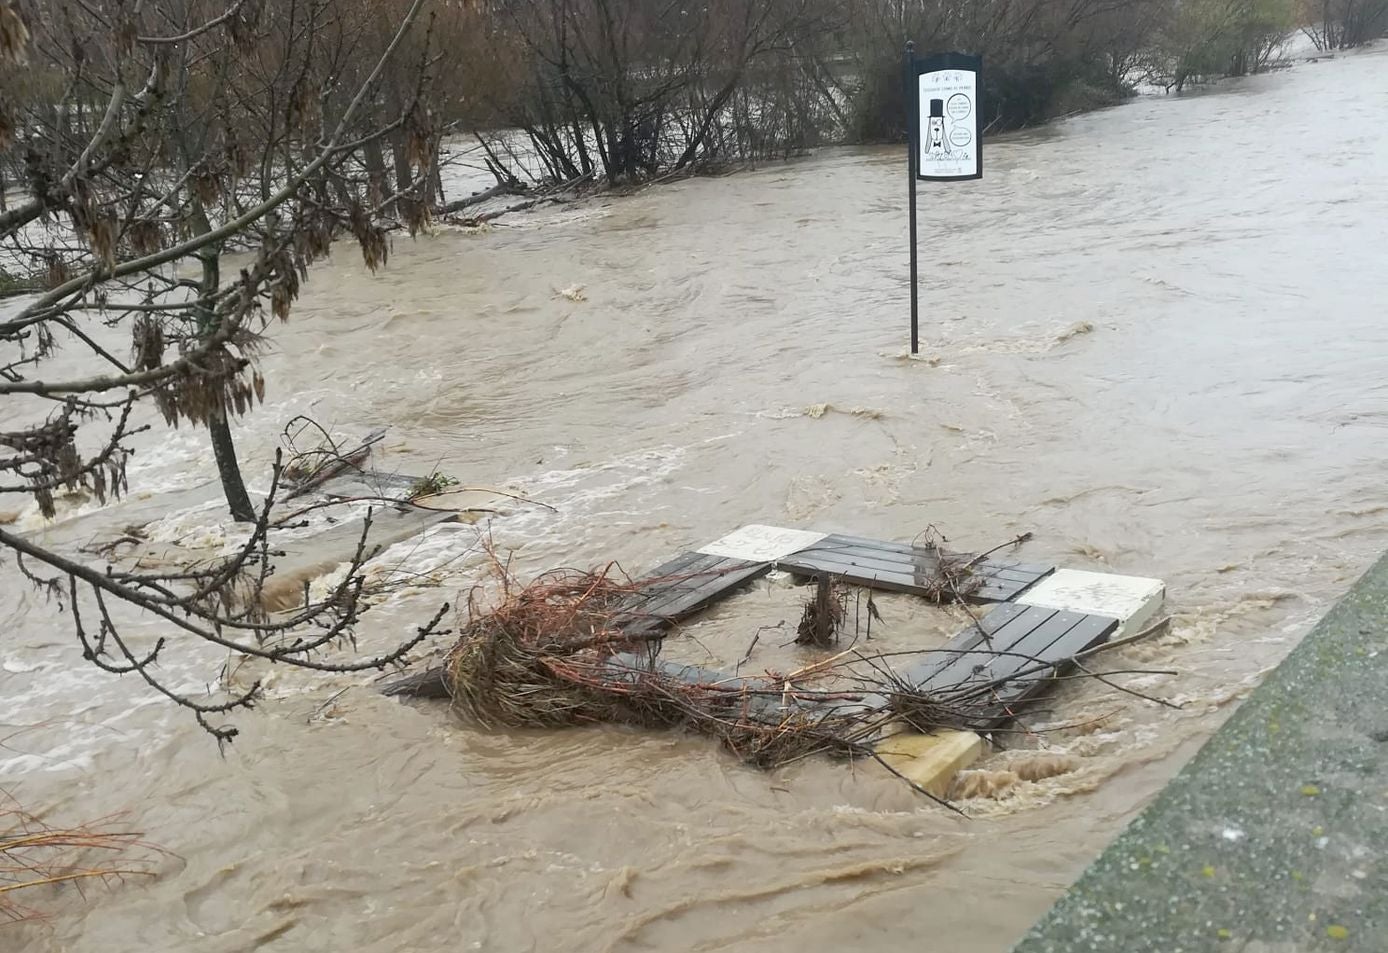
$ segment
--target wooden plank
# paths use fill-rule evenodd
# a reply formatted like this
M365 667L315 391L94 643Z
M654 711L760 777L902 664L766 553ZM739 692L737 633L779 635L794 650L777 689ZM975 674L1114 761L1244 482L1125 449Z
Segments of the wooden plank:
M662 602L677 598L683 593L698 587L703 581L703 573L716 567L722 560L718 557L693 553L689 559L677 559L664 564L645 578L641 589L632 596L633 609L648 613Z
M816 545L839 543L908 554L931 552L929 548L907 543L879 540L842 534L832 534ZM1006 557L1000 558L990 557L988 561L1001 567L1043 576L1053 571L1055 567L1051 565L1026 563ZM948 555L969 557L965 554L947 551Z
M719 557L695 553L688 553L662 565L640 579L641 587L628 599L629 607L634 611L647 612L660 602L677 597L682 593L696 587L702 583L702 578L695 582L695 577L716 566L723 560Z
M932 563L937 561L937 552L932 549L891 544L880 545L870 540L859 541L836 536L830 536L800 551L823 550L851 554L889 558L905 562L924 560Z
M1027 657L1049 662L1064 659L1095 644L1112 630L1117 621L1066 610L1058 610L1048 626L1039 627L1012 650L1018 655L1000 661L993 668L996 677L1009 677L1036 667ZM1072 649L1072 644L1080 647Z
M924 592L923 579L903 573L883 570L874 570L845 563L834 562L820 556L808 554L798 554L777 563L778 568L809 575L830 575L840 577L850 582L878 589L920 595Z
M941 649L927 653L902 673L903 680L919 687L938 671L951 664L963 654L983 643L986 635L990 638L1010 620L1026 611L1026 607L1011 603L1006 603L995 608L977 624L972 624L957 634Z
M1056 614L1056 610L1039 610L1034 607L1029 607L1017 614L1006 618L989 639L979 641L971 652L956 655L955 659L919 685L920 690L927 692L946 693L977 679L976 670L988 668L998 657L998 653L1010 651L1034 630L1047 622Z
M982 585L972 594L977 601L984 601L1003 602L1013 600L1035 584L1039 578L1023 581L1005 579L984 575Z
M979 671L955 669L942 676L961 676L950 685L947 677L940 677L941 684L930 687L942 694L968 689L970 680L978 683L993 682L1023 672L1028 673L996 687L992 700L983 704L977 717L980 727L1001 725L1015 716L1017 707L1045 690L1052 675L1065 669L1073 656L1106 640L1117 627L1117 620L1105 617L1092 616L1058 610L1047 621L1030 629L1022 640L1004 651L1015 652L1021 658L1010 655L996 656ZM1050 663L1047 667L1036 671L1037 663Z
M833 542L826 540L800 551L796 556L807 554L829 554L838 561L850 562L856 565L873 566L901 572L920 571L934 573L940 561L933 551L924 550L906 551L871 547L865 545ZM1028 568L1020 569L986 560L982 560L972 568L977 575L1031 584L1045 574ZM965 561L973 557L961 556Z
M645 614L667 615L666 608L685 600L691 593L704 588L711 582L715 582L734 569L750 565L761 565L713 556L702 556L661 584L657 583L650 596L638 609Z
M908 554L874 551L859 547L836 547L814 546L779 561L782 566L801 558L822 559L853 566L860 566L866 569L877 569L887 572L912 575L921 574L933 576L938 572L939 560L932 555L915 556Z
M995 723L1000 723L1012 717L1015 707L1045 690L1053 676L1064 673L1074 666L1072 661L1075 656L1108 640L1118 628L1118 619L1085 614L1080 621L1058 640L1047 647L1044 658L1054 663L1050 668L1025 675L1011 682L998 693ZM1026 665L1021 671L1035 666Z
M734 689L755 684L755 679L738 676L732 676L720 671L692 664L658 658L652 659L638 653L619 653L611 657L607 664L620 672L636 672L655 671L689 685L717 685Z
M1082 620L1061 638L1047 648L1045 657L1062 665L1070 661L1077 655L1107 641L1118 626L1118 620L1110 617L1087 614L1083 614Z
M727 565L712 573L705 584L672 602L661 605L656 611L658 615L673 622L678 622L698 612L744 585L765 574L772 568L770 563L756 563L737 560L725 560Z
M838 556L828 551L811 549L778 561L777 568L810 575L828 574L841 577L850 582L872 588L923 596L928 594L933 573L908 571L908 566L879 563L868 565L870 561ZM993 579L985 576L981 585L965 597L983 601L1004 602L1018 595L1034 582Z
M618 680L634 682L643 674L650 673L675 680L691 686L714 686L726 690L727 706L741 715L773 725L781 723L791 712L781 705L780 695L763 692L744 692L740 690L775 687L765 679L731 676L723 672L696 665L658 658L651 658L635 653L622 653L607 659L606 666Z
M653 571L651 585L634 594L624 605L624 615L617 617L615 624L630 632L644 632L666 627L690 616L731 593L739 587L770 571L772 564L750 562L692 553L670 561Z
M644 585L622 602L621 613L614 618L614 624L629 631L645 631L664 627L666 623L652 610L697 586L690 583L691 574L715 565L720 562L719 558L690 551L670 560L641 577Z
M682 554L644 574L640 578L646 580L661 580L681 574L685 569L693 563L704 558L703 554L693 551Z
M859 584L922 595L926 584L937 572L939 555L934 548L834 534L777 563L780 567L812 574L832 572ZM1009 601L1055 570L1050 566L1025 564L1014 560L986 559L971 567L982 583L968 595L976 601ZM946 553L950 556L967 560L974 558L964 554Z
M1082 615L1061 610L1042 610L1026 613L1022 616L1030 623L1020 638L1011 639L1009 644L1002 644L1000 639L994 639L995 654L983 662L966 669L957 669L942 673L945 680L954 682L945 690L966 689L973 683L992 682L1009 677L1042 661L1048 661L1046 653L1049 648L1083 619Z

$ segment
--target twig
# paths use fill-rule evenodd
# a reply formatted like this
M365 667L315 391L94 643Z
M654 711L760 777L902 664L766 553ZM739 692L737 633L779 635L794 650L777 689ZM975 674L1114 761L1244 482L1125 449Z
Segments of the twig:
M352 686L347 686L332 695L312 712L306 719L306 724L310 724L319 714L331 705L344 694L351 689Z
M993 554L1007 548L1019 546L1033 538L1033 532L1027 531L1006 542L975 556L966 563L965 568L971 568Z
M1182 710L1184 706L1139 691L1119 684L1107 678L1105 673L1097 673L1090 670L1077 661L1072 660L1074 665L1087 675L1114 689L1144 700L1155 703L1174 710ZM1173 672L1161 674L1178 674Z
M739 671L742 665L749 661L763 631L781 628L784 624L784 620L774 626L763 626L758 628L746 650L743 656L736 665L734 670L735 674Z

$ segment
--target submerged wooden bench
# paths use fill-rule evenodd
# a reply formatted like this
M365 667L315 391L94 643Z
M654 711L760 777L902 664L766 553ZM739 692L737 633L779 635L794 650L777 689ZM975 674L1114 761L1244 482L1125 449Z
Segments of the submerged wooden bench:
M711 551L687 551L641 576L647 582L625 601L613 623L632 635L649 635L674 626L694 616L775 569L813 577L827 575L870 588L921 595L929 594L939 566L939 552L931 548L843 535L832 535L785 531L806 545L768 559L747 559L720 554L718 544L710 544ZM979 560L972 569L984 582L965 596L973 602L1000 602L1013 597L1053 571L1053 567L995 559ZM444 694L441 669L393 682L385 690L390 694L411 694L437 698ZM973 557L951 556L967 561Z
M972 711L970 723L981 730L1003 724L1075 664L1076 656L1151 618L1165 593L1159 580L1068 570L1003 558L980 558L950 553L945 558L964 562L978 584L957 595L974 604L998 604L940 648L923 652L895 674L905 683L943 699L969 697ZM831 577L870 588L936 598L941 554L935 548L843 535L751 525L658 566L641 578L645 581L620 607L614 623L633 636L656 635L685 621L776 569L810 577ZM910 730L879 739L877 751L907 777L942 797L955 773L982 754L984 740L971 731L943 731L929 736ZM389 684L387 694L448 697L443 671L440 667ZM641 655L641 665L655 667L678 679L729 681L729 676L656 658L655 650ZM853 704L877 709L889 703L884 695L869 694ZM634 655L620 662L635 666Z

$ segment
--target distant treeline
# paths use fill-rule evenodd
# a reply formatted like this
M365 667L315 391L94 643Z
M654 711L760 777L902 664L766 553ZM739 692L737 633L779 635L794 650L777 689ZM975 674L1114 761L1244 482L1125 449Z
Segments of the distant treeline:
M1300 28L1321 49L1342 49L1372 41L1388 32L1388 0L429 0L429 17L417 27L395 78L387 77L379 109L385 113L416 94L409 69L427 63L427 118L395 136L394 155L371 146L367 161L399 190L408 187L408 138L480 132L498 180L561 182L584 178L617 184L792 155L825 143L891 141L904 135L900 52L909 38L921 52L960 50L984 56L983 123L993 133L1119 102L1143 84L1178 91L1191 84L1275 67L1285 42ZM0 78L0 99L48 98L59 85L33 70ZM335 0L380 20L382 37L409 0ZM8 170L0 161L0 182L22 180L21 150L12 150ZM262 27L279 8L262 0L254 1ZM39 17L45 0L15 0ZM0 101L0 141L21 131L6 128Z
M957 49L985 56L984 123L997 132L1120 101L1142 83L1178 91L1189 84L1261 71L1275 65L1285 41L1300 27L1323 49L1365 44L1388 30L1388 0L495 0L457 8L459 117L475 128L523 129L526 153L539 153L542 174L557 181L590 174L618 182L706 166L791 155L824 142L887 141L904 134L900 52L908 38L922 51ZM497 141L497 171L521 175Z

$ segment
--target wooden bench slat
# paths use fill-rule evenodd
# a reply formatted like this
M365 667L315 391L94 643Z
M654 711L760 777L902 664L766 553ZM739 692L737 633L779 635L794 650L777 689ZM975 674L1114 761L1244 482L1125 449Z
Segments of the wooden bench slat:
M838 560L900 571L936 572L939 562L937 555L927 550L905 551L898 549L885 549L856 544L831 542L826 540L805 549L791 557L812 554L830 554ZM1036 568L1015 568L1010 564L997 563L991 560L981 560L971 568L974 573L982 577L1001 579L1031 584L1050 570L1041 571ZM959 556L966 561L973 557Z
M1085 615L1074 627L1047 648L1045 658L1054 663L1050 668L1025 675L1011 682L999 692L996 706L991 720L993 724L1001 724L1014 716L1016 707L1044 691L1054 676L1062 674L1073 668L1073 657L1106 641L1118 627L1118 619L1094 615Z
M990 638L1009 621L1025 612L1029 608L1013 603L1006 603L996 607L976 624L972 624L957 634L940 650L934 650L923 655L903 672L903 679L912 685L921 686L932 676L957 660L962 654L975 648L985 641L985 634Z
M866 561L840 557L828 551L810 549L780 560L775 564L780 568L811 575L826 574L839 576L853 583L874 588L917 595L926 595L930 588L930 580L922 573L909 572L907 566L901 565L894 567L889 564L866 565ZM985 601L1003 602L1015 597L1031 585L1035 580L1017 581L985 577L981 585L965 597Z
M995 629L989 639L980 638L970 652L956 655L951 663L943 667L919 686L922 691L934 693L947 693L982 677L974 672L979 668L987 668L999 658L998 653L1011 651L1036 629L1046 623L1056 614L1056 610L1023 607L1023 611L1005 618L1002 624Z
M759 563L736 560L725 560L722 566L706 571L708 577L702 584L681 594L650 611L672 621L680 621L701 610L716 600L749 582L769 572L772 567L770 563Z
M858 546L904 554L931 553L931 549L907 543L879 540L843 534L832 534L814 545L819 546L838 544ZM989 557L988 562L1003 568L1020 571L1040 577L1054 571L1054 565L1033 564L1005 557ZM965 554L946 551L948 555L969 557Z
M973 668L954 672L956 678L954 688L966 688L972 683L997 681L1049 660L1046 654L1049 647L1072 629L1085 617L1081 614L1060 610L1040 610L1029 613L1034 624L1021 638L1004 647L995 640L994 647L999 652L981 664L976 664Z
M615 624L632 633L648 632L667 627L690 616L739 587L770 571L771 563L758 563L688 552L649 573L650 584L627 599Z

